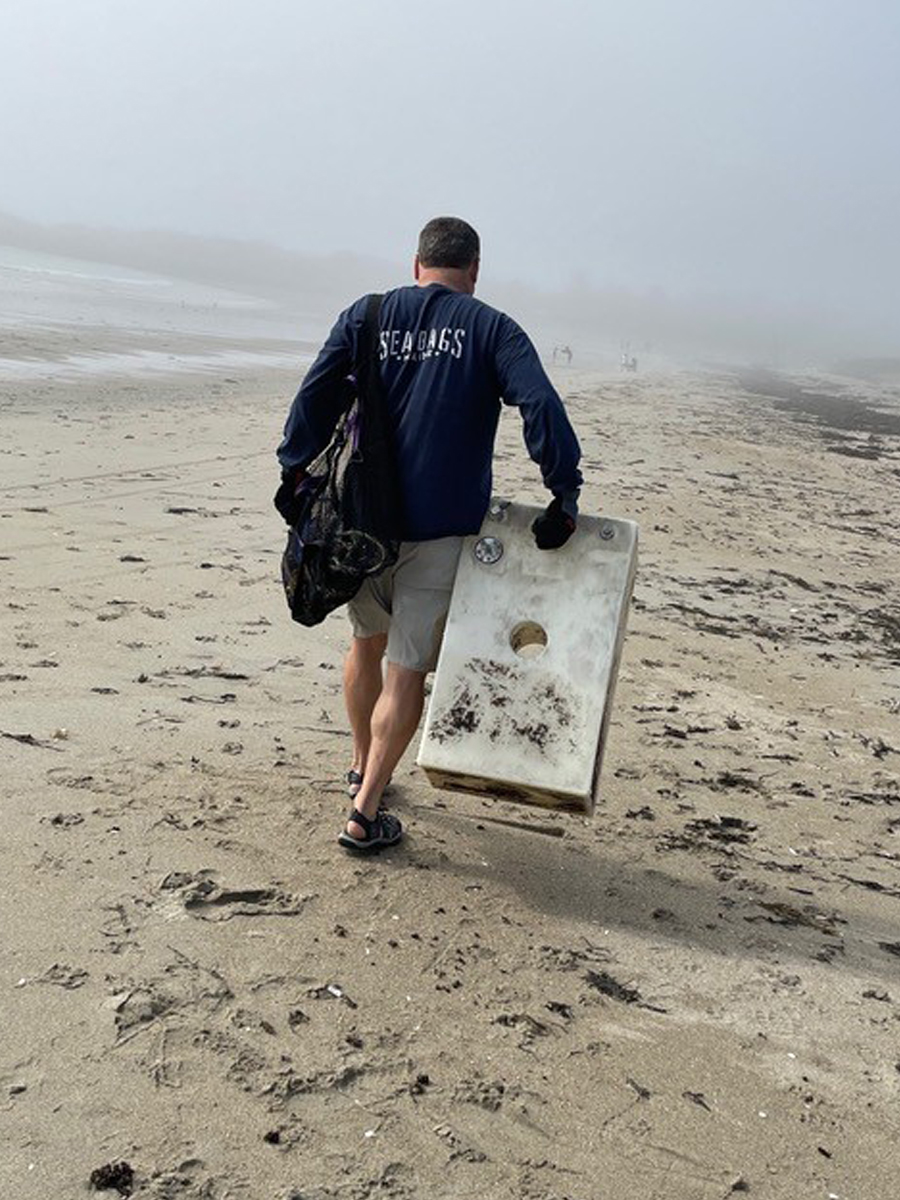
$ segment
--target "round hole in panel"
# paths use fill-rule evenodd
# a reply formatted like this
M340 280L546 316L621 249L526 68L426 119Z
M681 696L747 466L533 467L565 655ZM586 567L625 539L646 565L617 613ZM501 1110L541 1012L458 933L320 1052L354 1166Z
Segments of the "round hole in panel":
M513 629L510 635L510 644L515 653L522 658L529 659L536 658L543 654L547 646L548 638L545 630L538 622L527 620L518 623Z

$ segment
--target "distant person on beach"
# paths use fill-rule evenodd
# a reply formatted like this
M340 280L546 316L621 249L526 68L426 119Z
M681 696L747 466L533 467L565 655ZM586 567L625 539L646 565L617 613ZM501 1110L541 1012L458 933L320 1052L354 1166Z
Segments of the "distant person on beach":
M473 298L481 259L478 233L459 218L441 217L429 221L421 232L414 264L415 284L386 292L380 314L380 363L403 500L403 539L397 563L366 583L348 606L353 636L344 671L344 696L353 738L353 759L346 777L354 806L338 841L349 850L366 852L397 844L403 835L400 821L381 807L382 792L417 729L423 707L425 678L436 662L463 537L479 531L491 496L493 446L502 402L520 408L527 448L554 498L532 527L537 546L548 551L561 547L575 530L581 474L579 444L564 409L528 336L510 317ZM298 488L306 468L327 445L347 399L344 381L352 369L368 303L365 296L342 312L293 402L277 454L284 478Z

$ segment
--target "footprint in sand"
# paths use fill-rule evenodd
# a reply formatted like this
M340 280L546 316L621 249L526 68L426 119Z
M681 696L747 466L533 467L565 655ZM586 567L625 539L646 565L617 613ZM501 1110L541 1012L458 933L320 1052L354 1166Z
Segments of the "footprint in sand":
M261 887L231 888L221 886L204 873L194 876L179 872L173 872L163 880L162 889L182 891L182 901L185 911L201 919L213 921L225 921L237 916L295 916L301 913L311 896L297 896L276 886Z

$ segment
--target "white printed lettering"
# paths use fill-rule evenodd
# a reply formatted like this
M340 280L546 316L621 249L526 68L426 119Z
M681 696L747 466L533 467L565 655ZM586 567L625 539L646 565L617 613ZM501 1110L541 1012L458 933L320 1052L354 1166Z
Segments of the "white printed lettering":
M406 362L413 361L418 362L447 353L456 360L462 357L466 332L465 328L441 327L415 330L382 330L379 335L379 360L394 359Z

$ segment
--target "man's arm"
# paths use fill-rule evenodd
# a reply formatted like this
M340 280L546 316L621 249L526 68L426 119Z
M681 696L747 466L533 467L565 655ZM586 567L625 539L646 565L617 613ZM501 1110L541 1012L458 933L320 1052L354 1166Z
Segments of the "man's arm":
M574 523L577 516L577 501L582 478L578 465L581 455L579 443L558 394L544 371L536 350L525 332L510 318L504 317L500 333L496 361L501 394L505 403L518 407L522 416L524 437L529 454L541 469L544 484L554 495L559 510Z
M284 436L276 452L284 478L296 478L298 471L308 466L328 444L340 417L347 409L352 400L352 393L346 380L353 368L365 303L363 299L341 313L313 364L307 373L290 409L284 429Z

